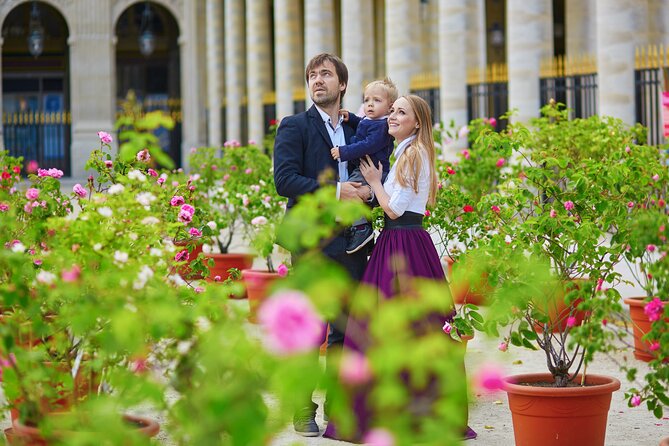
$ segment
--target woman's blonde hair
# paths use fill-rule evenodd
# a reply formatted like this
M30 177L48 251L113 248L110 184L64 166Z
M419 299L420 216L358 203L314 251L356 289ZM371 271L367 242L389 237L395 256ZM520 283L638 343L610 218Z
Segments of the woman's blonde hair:
M414 95L400 96L407 100L415 116L418 126L415 133L416 137L405 150L404 155L397 160L397 179L400 186L405 187L411 187L415 193L418 193L418 181L420 173L422 169L423 158L421 154L425 154L429 164L429 170L430 174L429 183L428 205L433 206L435 202L437 190L437 181L435 165L436 152L432 132L432 120L430 107L425 100L418 96Z

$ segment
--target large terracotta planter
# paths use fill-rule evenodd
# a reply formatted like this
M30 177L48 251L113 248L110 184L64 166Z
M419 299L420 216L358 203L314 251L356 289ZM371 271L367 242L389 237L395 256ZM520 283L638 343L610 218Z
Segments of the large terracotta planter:
M242 271L242 279L246 286L250 312L249 315L248 320L253 323L257 323L257 313L258 309L268 296L268 293L273 283L281 277L275 272L262 271L249 269L246 269Z
M14 420L11 428L4 430L7 441L9 445L26 446L48 446L55 443L46 439L40 434L40 430L36 427L25 425L18 420ZM125 414L123 418L128 424L136 428L139 433L149 438L155 437L158 433L160 429L159 425L156 421L149 418ZM59 436L56 432L54 436Z
M515 442L516 446L547 446L551 445L588 446L604 446L608 413L613 392L620 388L620 381L612 377L591 374L586 376L586 386L560 388L532 386L532 383L554 382L550 373L516 375L506 378L504 388L508 396L509 406L512 414ZM574 382L580 383L580 374Z
M206 259L211 258L214 260L214 267L209 267L210 271L209 281L213 281L215 276L220 276L222 282L230 276L229 270L235 268L241 271L245 269L250 269L253 263L254 255L246 253L227 253L225 254L205 254Z
M450 284L451 291L454 303L463 305L467 303L479 306L485 304L485 293L491 291L490 287L487 283L485 273L481 278L479 282L473 286L466 278L460 277L454 277L453 270L454 262L452 258L445 256L444 259L447 264L447 271L446 271Z
M656 358L656 356L649 350L650 342L641 339L646 333L650 332L652 323L644 312L645 298L641 297L632 297L630 298L625 298L623 302L630 306L630 316L632 321L634 340L634 355L637 359L648 362Z

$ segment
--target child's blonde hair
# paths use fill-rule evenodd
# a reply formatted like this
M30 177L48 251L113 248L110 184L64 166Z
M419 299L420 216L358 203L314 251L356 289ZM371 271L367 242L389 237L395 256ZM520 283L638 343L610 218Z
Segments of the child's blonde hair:
M381 88L386 94L391 105L396 101L399 95L397 86L394 83L390 78L387 77L381 80L375 80L371 82L366 85L364 90L365 94L369 89L376 87Z

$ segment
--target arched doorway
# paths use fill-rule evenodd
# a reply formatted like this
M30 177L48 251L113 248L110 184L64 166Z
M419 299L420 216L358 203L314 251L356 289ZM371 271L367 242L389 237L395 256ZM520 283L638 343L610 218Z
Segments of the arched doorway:
M61 169L65 175L70 176L70 134L69 51L68 42L69 30L64 18L55 8L43 2L31 1L19 5L10 12L2 24L2 118L4 147L14 156L23 156L25 163L35 160L40 167Z
M180 64L178 40L179 32L178 25L172 14L164 7L156 3L147 1L133 4L121 14L115 26L116 44L116 94L119 104L126 99L131 90L145 112L160 109L170 114L175 119L175 128L170 131L159 129L157 133L164 151L170 156L177 166L181 166L181 125Z

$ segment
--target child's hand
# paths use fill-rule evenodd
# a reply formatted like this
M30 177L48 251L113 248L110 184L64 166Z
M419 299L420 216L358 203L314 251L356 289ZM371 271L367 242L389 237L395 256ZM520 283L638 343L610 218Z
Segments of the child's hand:
M348 122L349 118L349 111L344 109L340 109L342 110L339 110L339 114L344 117L343 121L345 122Z
M332 156L334 160L339 160L340 156L339 151L339 147L333 147L331 150L331 156Z

